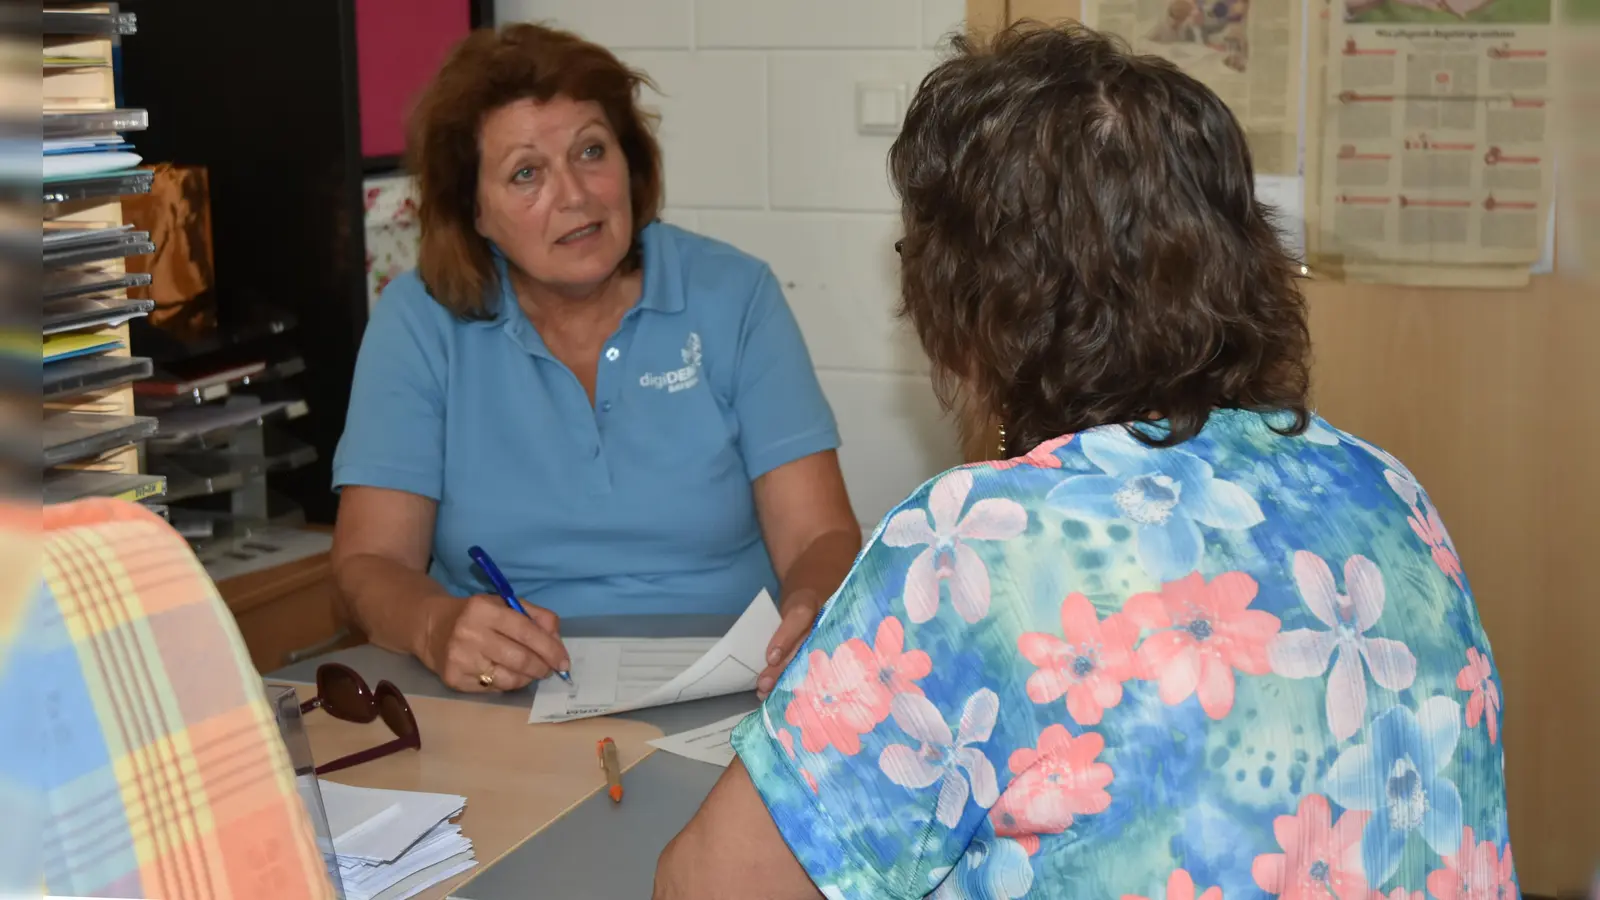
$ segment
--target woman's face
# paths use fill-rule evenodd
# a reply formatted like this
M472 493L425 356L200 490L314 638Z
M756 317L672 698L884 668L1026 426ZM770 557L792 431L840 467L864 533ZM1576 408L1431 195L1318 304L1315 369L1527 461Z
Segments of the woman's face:
M528 98L513 102L488 113L480 129L476 230L500 249L511 263L533 280L561 293L581 294L605 281L617 268L631 246L633 225L627 161L600 105L558 97L543 103Z

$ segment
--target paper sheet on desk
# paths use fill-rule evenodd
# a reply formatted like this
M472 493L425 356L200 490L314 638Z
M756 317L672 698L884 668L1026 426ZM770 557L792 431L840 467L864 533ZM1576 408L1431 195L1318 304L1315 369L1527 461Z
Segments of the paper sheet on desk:
M650 745L666 752L725 768L730 765L736 754L731 745L731 731L751 713L742 713L700 728L667 736L649 741Z
M754 690L757 676L765 666L765 649L781 620L768 591L761 590L727 634L720 639L686 638L569 639L565 642L571 658L572 690L554 679L543 682L536 693L529 718L529 723L555 723Z

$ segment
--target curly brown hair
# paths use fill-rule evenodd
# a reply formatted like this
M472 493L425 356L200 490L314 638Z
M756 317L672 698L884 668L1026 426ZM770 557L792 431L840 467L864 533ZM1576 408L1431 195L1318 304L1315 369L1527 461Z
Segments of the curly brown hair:
M1010 454L1022 453L1051 438L1097 426L1165 417L1170 428L1157 438L1131 428L1146 443L1169 446L1196 436L1216 408L1294 413L1283 434L1301 433L1309 424L1309 337L1305 301L1296 284L1297 264L1286 252L1269 210L1255 199L1251 157L1240 125L1213 92L1163 59L1134 55L1116 40L1080 26L1048 27L1025 21L983 43L957 36L953 55L925 77L912 102L888 162L903 214L901 315L911 321L933 363L942 402L1004 426Z
M485 116L504 105L523 99L545 102L559 96L599 104L618 139L629 170L634 243L623 263L624 270L636 269L641 262L639 232L658 216L663 197L660 149L651 129L656 117L637 106L640 88L655 85L643 73L625 66L608 50L566 31L526 23L474 31L454 48L417 102L408 123L407 166L416 177L420 239L418 273L436 301L465 319L492 317L489 307L495 274L488 242L475 231L480 154L479 135Z

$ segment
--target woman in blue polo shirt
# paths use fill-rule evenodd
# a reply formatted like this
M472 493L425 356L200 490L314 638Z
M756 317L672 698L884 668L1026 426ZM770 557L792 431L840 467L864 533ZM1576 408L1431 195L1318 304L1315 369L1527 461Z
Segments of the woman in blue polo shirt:
M455 50L415 108L411 149L420 200L421 241L418 269L391 282L376 305L358 358L346 429L334 462L334 483L342 490L333 557L347 615L378 645L413 654L458 690L510 690L566 667L559 617L648 613L739 613L763 587L778 598L784 618L759 685L764 692L852 563L861 541L836 458L839 435L794 319L768 266L727 245L655 221L661 200L659 150L634 99L643 80L602 48L543 26L518 25L472 35ZM467 555L471 545L484 546L528 605L532 619L510 612Z

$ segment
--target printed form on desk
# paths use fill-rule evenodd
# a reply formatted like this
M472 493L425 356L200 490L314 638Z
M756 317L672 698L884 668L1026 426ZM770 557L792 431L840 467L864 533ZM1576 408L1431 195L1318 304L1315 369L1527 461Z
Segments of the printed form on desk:
M765 663L765 650L781 619L767 591L763 590L754 598L729 632L720 638L574 638L564 641L569 652L573 688L551 678L540 684L528 719L531 724L569 721L753 690Z
M647 743L658 749L683 757L726 768L731 764L736 754L731 744L731 733L737 725L750 715L759 713L742 713L702 727L652 740Z

